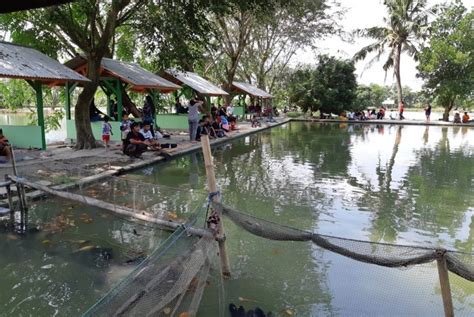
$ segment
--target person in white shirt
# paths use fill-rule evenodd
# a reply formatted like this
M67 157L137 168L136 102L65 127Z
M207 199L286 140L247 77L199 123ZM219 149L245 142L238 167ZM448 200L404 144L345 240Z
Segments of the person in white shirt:
M227 108L227 112L228 116L233 116L234 106L231 104L229 104Z

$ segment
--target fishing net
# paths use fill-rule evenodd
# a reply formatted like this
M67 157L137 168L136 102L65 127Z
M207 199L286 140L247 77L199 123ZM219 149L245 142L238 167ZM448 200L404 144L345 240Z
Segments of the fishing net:
M453 273L470 281L474 281L474 266L472 260L472 254L458 252L441 249L378 243L336 237L318 234L290 227L255 217L220 204L216 204L216 208L220 209L224 215L241 228L255 235L272 240L287 241L311 241L316 245L322 248L358 261L388 267L405 267L427 263L434 261L440 257L445 256L448 269Z
M209 277L212 270L217 270L215 266L217 253L215 241L207 238L188 237L185 229L180 228L173 233L167 241L133 271L127 278L122 281L85 313L85 316L183 316L193 316L197 313L203 292L209 282Z

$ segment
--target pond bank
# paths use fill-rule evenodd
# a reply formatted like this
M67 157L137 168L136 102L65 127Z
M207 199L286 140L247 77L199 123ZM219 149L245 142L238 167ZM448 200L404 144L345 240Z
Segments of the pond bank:
M78 186L90 184L111 176L116 176L172 158L177 157L201 150L201 143L191 143L188 139L188 134L183 132L175 132L166 142L179 144L176 149L164 151L169 158L161 155L157 152L145 152L142 159L131 159L123 154L120 149L121 145L117 142L111 142L111 146L108 150L101 148L77 151L72 147L66 145L50 147L47 151L16 149L18 175L32 181L39 181L43 184L57 190L63 190ZM276 122L272 123L263 122L262 126L258 128L252 128L248 122L239 123L239 129L228 133L227 137L211 140L211 147L216 146L289 122L292 119L284 118L277 118ZM13 171L10 163L0 164L0 172L4 175L12 175ZM45 195L39 191L34 191L27 194L29 198L34 199ZM0 191L0 195L6 194ZM6 203L6 200L0 202Z

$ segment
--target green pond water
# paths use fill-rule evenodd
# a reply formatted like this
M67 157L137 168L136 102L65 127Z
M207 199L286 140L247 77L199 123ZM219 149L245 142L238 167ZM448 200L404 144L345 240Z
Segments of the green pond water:
M352 239L424 246L442 246L472 254L474 231L474 138L474 129L412 126L312 124L294 122L244 138L214 149L217 179L224 203L261 218L307 230ZM431 264L405 269L391 269L360 263L319 248L308 242L281 242L262 239L244 231L226 219L227 242L232 271L232 278L224 283L223 301L218 300L219 285L214 277L205 292L198 316L215 316L217 305L227 306L231 302L251 308L257 306L280 316L331 316L401 316L437 316L443 313L436 267ZM22 238L0 231L0 306L0 315L73 316L83 313L139 263L143 255L149 254L169 237L168 233L125 220L95 208L80 206L63 200L50 199L33 203L31 210L31 222L40 226L43 231ZM179 218L190 219L192 210L204 202L205 172L201 154L191 154L129 174L124 178L156 184L152 189L128 191L122 188L115 194L105 191L97 184L88 194L106 200L141 205L161 215L172 214ZM473 315L474 285L450 274L457 315Z
M463 128L447 128L414 126L330 125L291 123L231 143L214 150L217 180L225 203L259 217L279 223L334 236L370 241L425 246L440 246L472 253L474 230L474 140L474 130ZM266 240L249 234L226 220L227 241L232 269L232 278L225 282L225 306L231 302L242 304L249 308L256 305L285 317L287 308L298 316L350 315L391 315L434 316L443 314L436 266L430 264L408 269L391 269L360 263L321 249L308 242L282 242ZM201 188L205 186L205 172L200 154L194 154L136 173L132 176L141 180L178 188L186 187ZM458 315L471 315L474 303L474 286L451 274L454 301ZM210 285L204 296L199 316L211 316L217 301L217 286ZM256 301L239 303L239 297Z

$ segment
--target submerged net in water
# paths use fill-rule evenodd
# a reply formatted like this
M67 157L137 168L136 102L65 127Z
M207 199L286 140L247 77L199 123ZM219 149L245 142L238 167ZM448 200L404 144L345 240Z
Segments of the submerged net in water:
M197 313L204 289L207 285L210 274L217 262L215 258L217 254L215 241L205 238L187 237L185 229L179 229L158 249L117 286L85 313L86 316L193 316Z
M468 254L460 252L436 248L430 248L379 243L342 238L318 234L302 230L279 224L252 216L221 204L216 204L216 208L220 209L224 215L241 228L255 235L272 240L287 241L311 241L316 245L322 248L358 261L388 267L404 267L431 262L436 260L443 256L445 257L448 269L453 273L470 281L474 281L474 266L472 262L472 254Z

